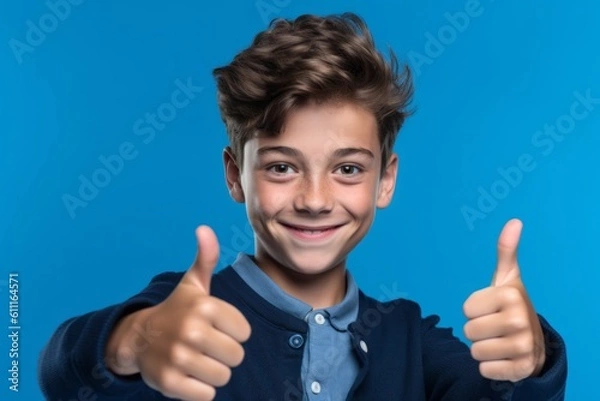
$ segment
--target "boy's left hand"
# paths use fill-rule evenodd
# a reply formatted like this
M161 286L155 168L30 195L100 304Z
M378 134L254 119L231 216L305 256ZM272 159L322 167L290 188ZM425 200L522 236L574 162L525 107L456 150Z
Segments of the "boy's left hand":
M468 320L464 327L465 336L472 341L471 356L480 362L479 369L484 377L495 380L508 380L515 382L540 373L546 360L544 337L539 319L531 303L521 278L517 257L517 249L523 224L517 219L512 219L504 226L498 241L498 262L491 286L473 293L463 305L464 312Z

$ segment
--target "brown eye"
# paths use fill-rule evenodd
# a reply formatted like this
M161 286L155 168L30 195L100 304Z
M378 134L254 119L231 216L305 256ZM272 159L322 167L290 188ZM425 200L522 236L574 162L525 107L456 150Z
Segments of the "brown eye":
M345 166L341 166L339 169L342 175L355 175L361 172L361 169L356 166L350 165L343 165Z
M284 174L289 173L291 169L290 166L289 166L285 164L277 164L269 167L268 170L273 172L277 174Z

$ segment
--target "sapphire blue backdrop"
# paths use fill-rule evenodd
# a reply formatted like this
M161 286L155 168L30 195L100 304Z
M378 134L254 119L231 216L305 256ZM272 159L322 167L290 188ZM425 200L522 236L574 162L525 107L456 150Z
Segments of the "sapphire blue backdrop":
M380 299L404 295L421 303L425 312L441 314L443 325L453 326L462 338L462 304L470 293L490 284L495 263L496 238L504 222L515 216L525 221L519 256L524 280L537 309L549 319L567 341L570 366L568 401L586 400L598 373L600 327L597 321L599 271L600 205L598 150L600 146L600 64L597 2L490 0L414 1L301 0L137 2L66 0L3 2L0 12L0 325L9 334L9 272L19 273L19 394L9 391L11 341L6 334L0 342L0 399L41 400L35 372L38 353L58 325L69 317L121 301L143 288L152 276L164 270L186 270L195 255L194 227L202 223L213 226L223 246L222 265L231 261L236 252L253 249L243 207L230 200L224 184L220 155L227 138L217 110L211 69L228 61L276 16L354 11L366 18L381 49L392 48L414 67L418 113L405 125L396 147L402 161L396 195L391 207L379 212L370 234L351 256L350 266L363 290Z

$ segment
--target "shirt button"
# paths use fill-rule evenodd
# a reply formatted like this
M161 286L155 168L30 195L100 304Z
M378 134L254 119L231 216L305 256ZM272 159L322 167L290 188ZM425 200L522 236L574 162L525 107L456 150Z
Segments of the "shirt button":
M315 381L314 380L311 384L311 391L315 394L319 394L321 391L321 386L319 382Z
M318 313L317 313L314 318L315 322L320 325L324 324L325 322L325 318L322 314Z
M293 348L299 348L303 345L304 341L304 338L299 334L292 334L294 335L290 336L288 341L289 345Z
M361 349L366 353L367 351L368 353L368 348L366 342L364 340L360 340L359 344Z

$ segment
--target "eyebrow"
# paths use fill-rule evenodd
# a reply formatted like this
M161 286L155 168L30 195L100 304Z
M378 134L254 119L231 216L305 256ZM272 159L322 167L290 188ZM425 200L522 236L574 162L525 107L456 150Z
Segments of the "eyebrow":
M269 147L263 147L257 150L258 156L263 156L270 153L279 153L291 157L301 158L302 154L296 149L284 146L273 146ZM341 158L354 155L365 155L371 159L375 159L375 155L369 150L365 148L356 148L350 147L348 148L344 148L336 149L333 155L336 158Z
M342 149L337 149L334 153L334 157L340 158L348 156L357 155L361 154L366 156L370 158L370 159L374 159L375 155L369 150L365 148L340 148Z
M262 156L266 155L270 153L279 153L287 156L294 157L301 157L301 153L298 151L296 149L284 146L273 146L269 147L265 147L259 148L257 152L258 156Z

